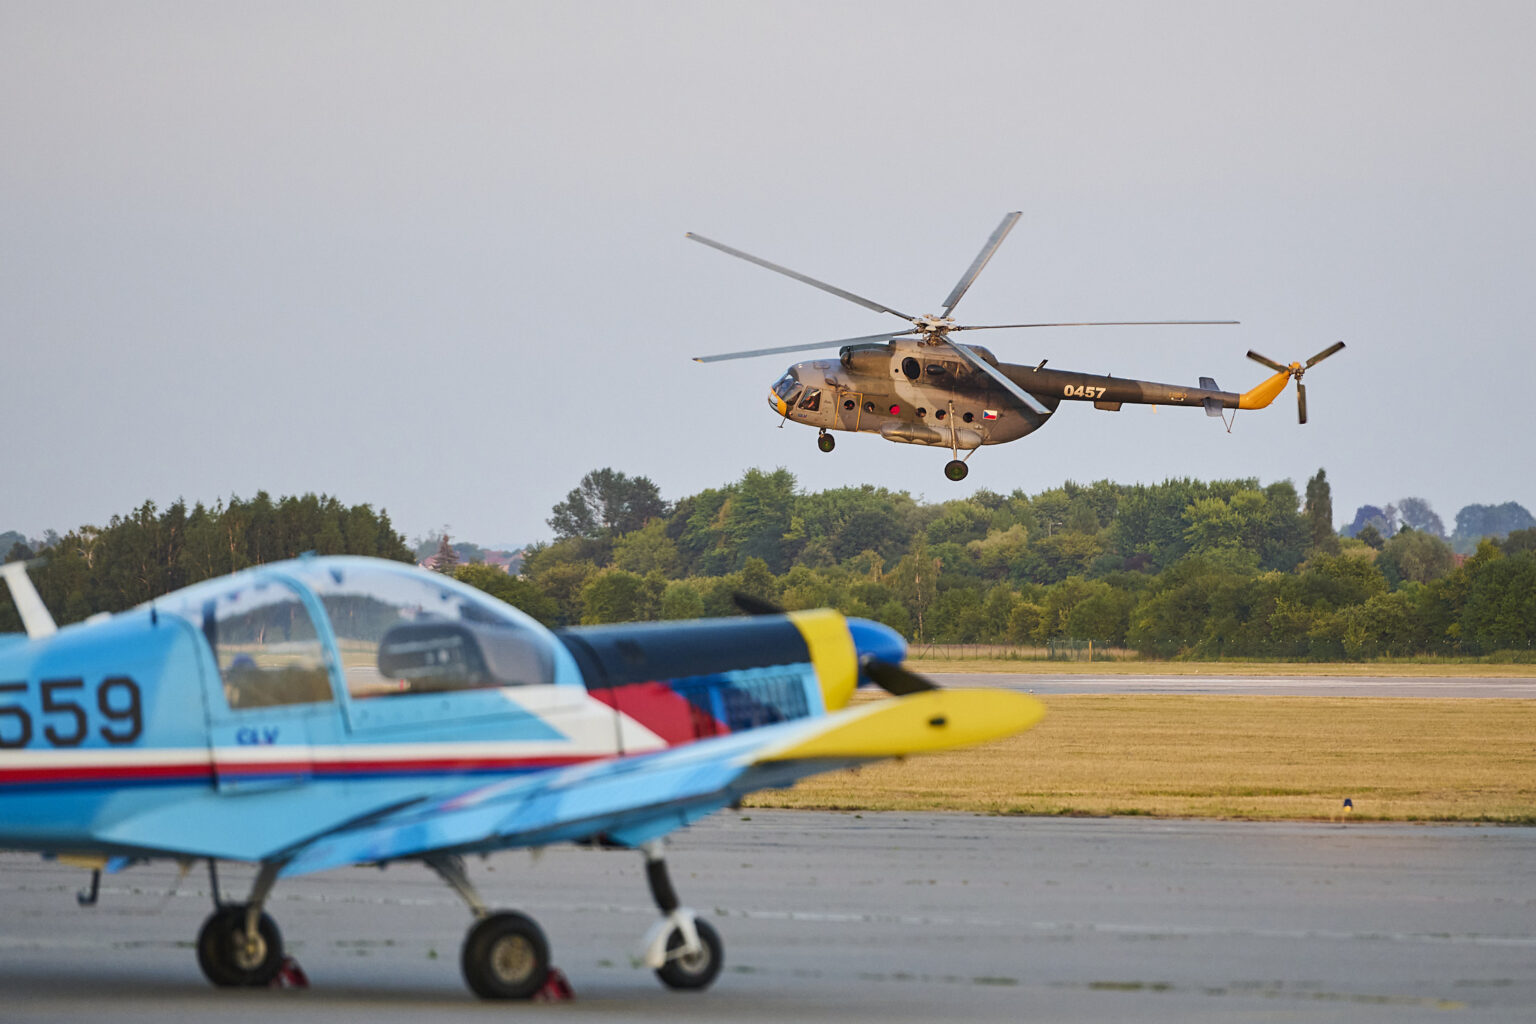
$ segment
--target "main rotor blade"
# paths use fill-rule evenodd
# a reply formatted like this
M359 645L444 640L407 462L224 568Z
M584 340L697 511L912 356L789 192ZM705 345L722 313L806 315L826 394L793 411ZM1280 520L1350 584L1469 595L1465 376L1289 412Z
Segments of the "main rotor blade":
M805 351L850 345L883 343L912 332L898 332L896 333L857 337L803 344L775 347L721 354L693 357L694 361L705 363L783 353Z
M1304 384L1299 381L1297 383L1298 409L1298 422L1304 425L1307 421L1306 389Z
M975 352L968 347L950 339L947 344L972 365L992 377L1022 404L1025 409L1039 416L1050 416L1050 411L1041 405L1039 401Z
M1240 321L1205 321L1167 320L1166 321L1088 322L1032 323L995 325L968 325L949 327L947 331L991 329L1002 329L1056 327L1106 326L1169 325L1237 325Z
M686 237L731 255L802 282L877 312L891 313L911 321L912 317L893 308L836 287L808 276L689 231Z
M1305 367L1308 368L1346 347L1344 341L1338 341L1333 345L1315 355L1305 362Z
M1277 372L1290 372L1290 367L1283 365L1257 353L1250 349L1247 353L1247 357L1268 367Z
M901 666L872 659L863 663L862 670L866 676L888 692L895 696L904 696L910 694L939 688L935 683Z
M942 315L947 318L981 271L987 264L997 249L1021 216L1021 212L1008 213L989 238L987 242L945 301L945 308Z

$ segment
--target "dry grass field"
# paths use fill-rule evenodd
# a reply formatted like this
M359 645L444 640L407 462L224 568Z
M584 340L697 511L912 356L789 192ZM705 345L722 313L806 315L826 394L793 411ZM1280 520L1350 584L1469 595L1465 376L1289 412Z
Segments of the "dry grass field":
M1492 699L1424 699L1177 695L1063 695L1042 697L1049 714L1033 731L985 747L874 765L803 781L791 790L755 794L749 806L865 810L946 810L1025 815L1132 815L1257 819L1340 819L1345 797L1354 802L1349 817L1358 820L1536 823L1536 701Z
M1379 677L1449 677L1536 678L1536 665L1426 659L1411 661L1325 662L1204 661L1161 661L1130 658L1110 660L1035 660L996 658L910 658L903 664L922 674L969 673L1220 676Z

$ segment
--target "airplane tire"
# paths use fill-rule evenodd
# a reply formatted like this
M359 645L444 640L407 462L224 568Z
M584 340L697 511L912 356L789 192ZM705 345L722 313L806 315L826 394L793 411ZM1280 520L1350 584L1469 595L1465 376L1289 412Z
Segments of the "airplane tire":
M714 982L723 965L723 945L715 929L704 920L695 920L695 926L704 949L699 954L668 959L665 965L655 971L659 979L670 988L680 990L702 990ZM674 930L668 939L667 946L669 953L683 945L683 938L680 931Z
M952 481L959 481L964 479L968 473L968 467L966 463L960 460L951 460L946 464L944 472L947 478Z
M276 977L283 965L284 953L281 934L273 919L264 912L258 918L256 940L248 945L245 933L246 904L221 906L204 923L197 940L197 957L200 968L211 983L219 987L265 987Z
M479 920L468 932L461 952L461 967L466 983L474 993L484 999L527 1000L543 987L549 971L549 954L547 941L541 929L531 918L517 912L501 911Z
M822 452L831 452L835 447L836 442L834 437L829 434L822 434L818 436L817 445Z

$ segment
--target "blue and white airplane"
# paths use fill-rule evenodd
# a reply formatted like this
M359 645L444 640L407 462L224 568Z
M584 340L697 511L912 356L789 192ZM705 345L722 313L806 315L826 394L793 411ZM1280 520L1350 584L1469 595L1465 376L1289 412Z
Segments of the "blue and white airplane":
M154 858L208 862L215 905L197 939L198 964L215 986L267 986L285 966L281 935L263 908L279 878L344 866L416 859L434 870L464 898L475 918L461 950L468 987L484 998L529 999L547 982L550 950L539 925L521 913L488 910L465 872L464 855L569 841L639 849L661 918L644 942L643 960L671 988L704 988L720 972L723 948L714 928L679 903L662 856L662 837L759 789L881 758L953 747L1011 735L1036 724L1044 708L1030 697L998 690L942 690L901 667L906 644L889 628L827 610L781 613L761 607L752 617L549 630L516 609L443 576L391 562L355 557L302 557L188 587L129 611L58 629L19 562L1 567L27 633L0 635L0 848L36 851L93 869L92 897L103 871ZM244 902L222 902L215 869L219 860L253 862L259 869ZM894 697L847 706L859 682L877 682Z

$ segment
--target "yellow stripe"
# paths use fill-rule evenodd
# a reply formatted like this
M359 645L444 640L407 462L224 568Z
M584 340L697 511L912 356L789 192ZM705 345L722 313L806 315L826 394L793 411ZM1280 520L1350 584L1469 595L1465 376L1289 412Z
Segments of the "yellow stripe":
M105 867L108 859L105 855L92 853L60 853L54 859L59 863L71 867L92 870L99 870Z
M1244 410L1261 409L1267 407L1284 389L1291 377L1291 370L1275 374L1240 396L1238 408Z
M857 652L843 615L829 609L788 612L788 617L801 633L805 641L821 687L825 708L829 711L841 709L847 704L857 686L858 678Z
M760 752L758 762L823 758L876 758L942 750L1003 738L1034 726L1045 716L1045 706L1030 696L1002 690L938 689L857 707L826 718L823 730L808 738L797 738Z

